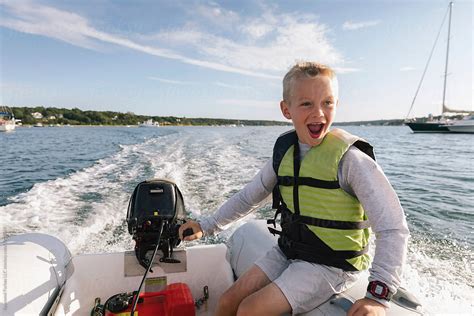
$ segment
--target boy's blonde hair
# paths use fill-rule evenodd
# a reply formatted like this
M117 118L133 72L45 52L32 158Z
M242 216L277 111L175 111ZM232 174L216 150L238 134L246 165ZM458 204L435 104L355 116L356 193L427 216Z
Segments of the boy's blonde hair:
M289 101L291 86L292 81L299 79L303 77L309 78L313 78L319 75L326 76L330 78L333 81L336 97L338 93L338 84L335 72L329 67L325 65L318 63L305 61L307 62L299 62L291 68L285 76L283 80L283 100L288 103Z

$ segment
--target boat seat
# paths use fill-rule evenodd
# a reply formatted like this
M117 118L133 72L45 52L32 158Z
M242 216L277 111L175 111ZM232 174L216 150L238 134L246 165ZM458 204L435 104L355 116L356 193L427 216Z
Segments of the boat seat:
M3 288L4 298L0 304L0 309L3 315L46 315L53 307L59 298L63 284L72 273L71 254L65 245L58 239L49 235L37 233L31 233L10 237L0 242L0 266L3 270L0 283Z

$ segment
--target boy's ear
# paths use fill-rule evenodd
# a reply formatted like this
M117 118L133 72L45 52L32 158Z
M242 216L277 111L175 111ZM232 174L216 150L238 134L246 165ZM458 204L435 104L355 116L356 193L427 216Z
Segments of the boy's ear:
M288 119L291 119L291 115L288 108L288 105L283 99L280 103L280 105L281 111L284 117Z

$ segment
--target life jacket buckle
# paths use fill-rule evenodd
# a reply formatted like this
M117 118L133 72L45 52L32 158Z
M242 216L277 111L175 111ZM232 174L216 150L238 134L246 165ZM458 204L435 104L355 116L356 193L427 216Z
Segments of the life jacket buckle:
M271 227L267 227L270 233L274 235L274 236L277 235L282 235L282 232L275 229Z

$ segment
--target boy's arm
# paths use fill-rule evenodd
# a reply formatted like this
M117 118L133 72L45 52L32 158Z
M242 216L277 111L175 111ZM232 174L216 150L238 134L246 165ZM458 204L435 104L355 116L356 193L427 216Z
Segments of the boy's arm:
M263 200L271 193L277 181L275 172L274 172L271 158L252 180L240 191L234 195L228 200L212 215L199 220L199 223L204 234L209 235L222 231L226 225L247 215Z
M374 258L370 271L369 281L380 281L386 284L393 295L400 285L402 268L406 257L407 245L409 233L404 213L396 193L378 164L355 147L351 147L341 161L338 173L342 189L358 198L365 210L372 229L376 237L376 245ZM378 299L367 293L367 297L375 300L387 306L388 302L382 299Z

